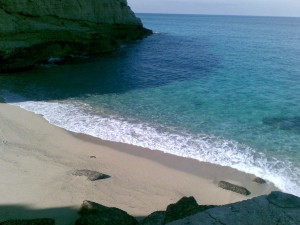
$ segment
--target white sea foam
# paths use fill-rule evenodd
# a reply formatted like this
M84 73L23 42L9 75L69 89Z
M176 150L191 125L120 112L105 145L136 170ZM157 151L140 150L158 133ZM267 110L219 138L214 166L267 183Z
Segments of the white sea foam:
M52 124L77 133L83 133L107 140L126 143L151 149L173 154L180 156L197 159L201 161L232 167L244 172L251 173L273 182L277 187L286 192L300 196L300 185L299 180L300 168L296 168L289 162L284 162L280 161L275 158L269 158L262 153L259 153L249 147L240 144L236 142L204 134L194 135L177 132L170 132L157 126L144 123L132 122L116 116L105 116L93 115L92 110L88 105L78 102L62 102L58 103L50 102L40 102L24 101L14 104L37 114L41 114Z

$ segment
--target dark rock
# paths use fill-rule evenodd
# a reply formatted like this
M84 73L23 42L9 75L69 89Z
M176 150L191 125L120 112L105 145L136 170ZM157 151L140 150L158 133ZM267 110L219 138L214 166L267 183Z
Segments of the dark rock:
M96 156L90 156L90 158L96 158Z
M110 208L108 207L91 201L86 200L84 201L83 202L81 206L81 210L80 208L79 214L83 215L86 214L90 214L94 212L100 211L104 211Z
M253 180L253 182L255 182L259 184L264 184L267 182L265 180L259 177L255 177Z
M56 222L52 219L46 218L45 219L41 219L25 220L11 220L3 222L0 223L0 225L54 225L55 223Z
M225 181L220 181L218 185L220 187L224 189L229 190L233 192L240 193L238 194L246 195L246 196L251 194L251 192L244 187L239 186Z
M164 223L166 223L183 218L196 213L207 210L208 209L213 207L215 206L199 206L194 198L195 197L184 197L177 202L177 203L169 205L166 210Z
M72 175L77 176L85 176L89 179L88 180L92 181L96 181L97 180L110 178L110 176L105 174L100 173L96 171L93 171L84 169L82 170L77 170L72 173Z
M164 220L165 222L165 211L157 211L152 213L148 216L139 222L138 225L163 225L165 224Z
M48 62L49 58L66 58L72 55L97 55L113 51L123 44L141 39L153 32L144 28L140 19L138 19L127 4L126 0L51 0L51 4L46 0L32 1L34 0L0 0L0 72L15 72L32 69L37 65Z
M276 205L277 207L284 208L296 208L300 209L300 198L293 195L280 192L272 192L271 194L267 196L267 200L268 200L270 204Z
M88 201L84 201L81 208L80 213L81 217L76 221L76 225L136 225L137 223L136 219L128 214L124 211L120 209L107 207L103 205L94 202Z
M251 225L255 224L260 225L300 225L300 198L292 195L280 192L274 192L267 196L261 196L244 201L226 205L213 208L200 213L198 213L180 220L174 221L167 225L183 225L187 224L192 225L198 225L202 224L209 225Z

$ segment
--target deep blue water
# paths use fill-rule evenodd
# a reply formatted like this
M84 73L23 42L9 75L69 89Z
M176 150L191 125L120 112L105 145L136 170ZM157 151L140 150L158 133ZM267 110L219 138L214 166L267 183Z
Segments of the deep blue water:
M133 144L231 167L258 175L271 181L283 190L300 196L300 18L176 15L138 14L145 26L153 30L155 34L141 41L122 47L118 52L80 64L56 66L47 66L16 76L0 76L0 94L9 102L43 115L49 122L73 131L85 133L105 139Z

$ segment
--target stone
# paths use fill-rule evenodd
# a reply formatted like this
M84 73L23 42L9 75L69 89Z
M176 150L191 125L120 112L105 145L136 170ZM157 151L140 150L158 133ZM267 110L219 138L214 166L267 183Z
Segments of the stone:
M165 222L165 211L156 211L158 212L154 212L150 214L150 215L143 219L144 220L139 221L138 225L163 225L165 224L164 220Z
M3 222L0 223L0 225L54 225L55 223L56 222L52 219L46 218L44 219L40 219L24 220L11 220Z
M198 225L202 224L209 225L251 225L255 224L264 225L296 225L300 224L300 198L292 195L280 192L273 192L267 196L261 196L244 201L217 207L210 209L170 223L167 225L183 225L181 224Z
M173 204L171 204L167 207L166 211L158 211L151 214L139 222L139 225L163 225L172 221L180 219L191 215L197 213L204 211L215 206L207 205L198 205L194 197L183 197L177 202Z
M190 215L197 213L201 211L204 211L215 206L199 206L194 198L195 197L184 197L177 202L177 203L169 205L166 210L164 223L166 224L166 223L183 218Z
M87 180L94 181L104 179L110 178L110 176L105 174L100 173L96 171L86 170L88 169L84 169L82 170L76 170L72 172L72 175L77 176L85 176L89 179Z
M70 59L70 56L102 54L108 52L113 51L123 44L144 38L152 32L142 26L141 20L137 18L128 5L126 0L40 0L36 1L28 0L0 0L0 72L10 72L21 71L32 68L42 63L47 63L49 59Z
M267 200L268 200L270 204L276 205L277 207L284 208L299 208L300 210L300 198L297 198L293 195L280 192L276 191L278 192L273 192L269 195L267 196Z
M126 212L120 209L116 208L111 208L94 202L88 201L84 201L81 208L80 213L81 217L76 221L76 225L135 225L137 224L137 220Z
M259 184L265 184L266 182L267 181L259 177L255 177L253 180L253 182L255 182Z
M251 194L251 192L247 189L244 187L240 186L224 181L220 181L218 185L221 189L222 188L226 190L229 190L233 192L235 192L246 196Z

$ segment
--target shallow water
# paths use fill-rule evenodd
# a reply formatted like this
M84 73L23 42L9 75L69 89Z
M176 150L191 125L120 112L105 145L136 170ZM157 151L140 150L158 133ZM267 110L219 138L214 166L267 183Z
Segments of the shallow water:
M205 16L139 14L147 28L154 30L155 34L142 41L122 47L118 52L80 64L44 67L16 76L0 76L0 93L9 103L16 104L26 109L43 115L51 123L75 132L81 132L108 140L117 141L160 150L174 154L228 166L266 178L283 190L300 196L300 41L300 18Z

